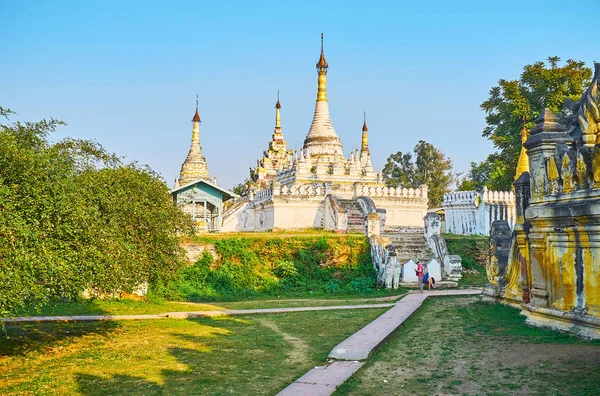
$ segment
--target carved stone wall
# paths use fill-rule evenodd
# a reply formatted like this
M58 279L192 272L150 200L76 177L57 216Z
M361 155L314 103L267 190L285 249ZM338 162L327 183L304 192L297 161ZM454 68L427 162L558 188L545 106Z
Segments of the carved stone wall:
M562 112L556 115L547 109L539 116L525 144L531 170L516 181L518 221L512 234L505 270L493 271L493 263L488 264L488 274L491 284L486 290L486 294L513 304L521 305L529 323L574 332L586 337L600 338L600 108L599 104L600 64L596 64L594 77L590 86L577 103L567 101Z

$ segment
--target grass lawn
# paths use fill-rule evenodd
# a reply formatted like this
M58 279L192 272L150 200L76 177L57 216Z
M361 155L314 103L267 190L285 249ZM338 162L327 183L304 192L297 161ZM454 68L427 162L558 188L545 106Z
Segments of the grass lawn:
M458 284L458 288L482 287L489 283L487 277L485 267L480 267L470 270L463 270L461 279L459 279Z
M20 311L17 316L52 316L75 315L122 315L145 314L157 314L169 312L211 311L229 309L246 309L327 306L390 303L396 301L406 294L405 290L386 290L371 297L367 297L363 295L345 296L308 296L301 298L260 298L248 300L207 303L175 302L166 301L162 302L136 301L129 299L109 299L105 300L95 299L79 302L60 302L43 307L39 310L31 309Z
M107 395L185 395L258 394L273 395L317 364L322 364L333 347L384 312L384 309L371 309L209 318L190 320L153 320L143 321L7 325L8 337L0 337L0 394L25 395L64 394Z
M492 305L480 301L481 297L472 297L439 297L426 300L424 304L355 375L338 389L337 394L342 395L412 394L511 395L600 395L600 341L585 341L572 336L548 330L527 327L517 309L498 304Z

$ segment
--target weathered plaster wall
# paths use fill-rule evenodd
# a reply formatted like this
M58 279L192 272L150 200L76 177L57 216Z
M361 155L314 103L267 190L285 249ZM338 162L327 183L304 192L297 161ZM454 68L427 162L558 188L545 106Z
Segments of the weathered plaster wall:
M566 101L564 109L558 116L546 109L541 113L524 146L529 160L529 172L523 173L515 183L517 223L508 247L503 241L504 235L493 235L490 241L490 259L486 268L490 284L485 293L502 301L522 305L528 323L572 331L587 337L600 338L600 64L596 63L592 83L578 102ZM501 223L494 223L493 229L498 229Z

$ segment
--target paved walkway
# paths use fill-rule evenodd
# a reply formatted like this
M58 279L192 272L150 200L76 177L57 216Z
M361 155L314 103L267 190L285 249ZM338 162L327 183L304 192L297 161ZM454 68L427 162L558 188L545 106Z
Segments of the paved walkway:
M392 307L396 303L379 303L375 304L345 305L339 306L304 307L282 308L252 309L230 310L201 311L179 312L170 312L159 314L135 315L86 315L64 316L36 316L5 318L0 319L3 323L41 322L62 322L85 321L103 321L136 320L159 319L182 319L231 315L266 314L271 314L310 311L340 310L355 309L367 309Z
M296 396L300 395L313 396L323 396L332 394L338 386L342 384L365 363L360 360L365 360L414 312L420 307L425 299L432 296L465 295L472 295L481 294L482 290L470 289L462 290L445 290L427 291L422 294L418 293L411 293L402 299L392 308L335 347L330 353L329 358L337 360L326 366L314 368L279 393L278 396Z

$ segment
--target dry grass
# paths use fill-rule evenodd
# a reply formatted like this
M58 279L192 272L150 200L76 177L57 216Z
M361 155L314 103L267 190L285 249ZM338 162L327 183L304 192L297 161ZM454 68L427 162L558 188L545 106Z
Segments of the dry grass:
M114 323L76 323L7 325L8 337L0 339L0 393L15 395L74 394L98 395L211 394L275 394L315 365L323 363L330 350L338 343L381 314L385 309L313 312L258 316L210 318L194 320L163 320Z
M427 301L367 363L355 376L338 390L338 394L363 395L394 394L443 395L447 394L480 395L599 395L600 390L600 343L581 340L573 336L537 328L530 328L524 325L524 319L516 309L501 305L491 305L481 302L479 297L439 297Z

